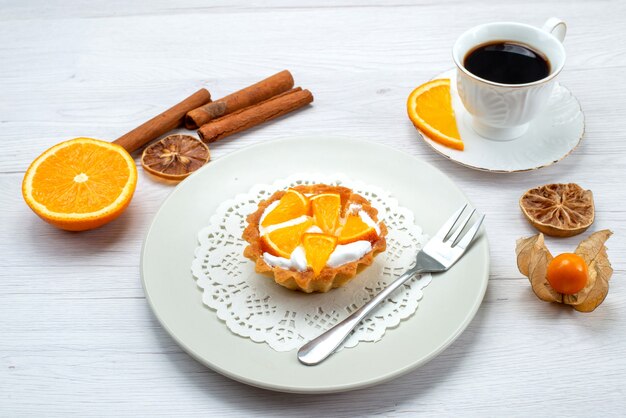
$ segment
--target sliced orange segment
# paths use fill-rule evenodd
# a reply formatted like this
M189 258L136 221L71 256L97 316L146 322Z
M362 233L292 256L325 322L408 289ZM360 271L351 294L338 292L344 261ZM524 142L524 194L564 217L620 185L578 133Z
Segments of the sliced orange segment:
M282 197L279 201L279 203L270 213L266 215L261 225L264 227L281 223L308 214L308 199L300 193L290 188Z
M338 239L334 236L326 234L319 234L305 233L303 236L302 241L306 256L307 263L312 269L316 277L321 273L337 244Z
M455 149L464 150L464 144L460 137L457 126L451 98L449 79L436 79L423 84L415 89L410 95L407 102L407 108L408 114L415 127L424 133L431 139L444 145Z
M121 146L107 142L88 138L76 138L59 144L49 149L35 159L26 172L22 185L22 194L29 207L45 221L59 228L74 231L80 231L96 228L114 219L121 214L130 202L136 186L137 178L137 171L134 160Z
M290 258L292 252L301 242L302 236L308 228L312 226L314 221L309 217L303 217L303 221L298 223L274 230L262 236L262 242L264 245L264 250L273 255L286 258Z
M366 240L370 241L376 238L377 234L375 228L362 220L360 216L356 214L353 214L348 216L345 223L341 229L338 239L338 244L345 244L361 240Z
M324 193L311 198L311 208L314 221L316 225L328 234L333 234L336 228L340 216L341 204L341 199L340 194Z

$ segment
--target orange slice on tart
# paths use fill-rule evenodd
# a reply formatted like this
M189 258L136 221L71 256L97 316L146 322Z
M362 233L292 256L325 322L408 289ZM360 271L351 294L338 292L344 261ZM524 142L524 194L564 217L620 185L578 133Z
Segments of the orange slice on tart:
M351 214L346 218L346 222L342 227L338 237L338 244L345 244L357 241L364 240L368 240L370 241L376 239L377 235L375 228L367 223L357 214Z
M333 193L325 193L314 196L310 199L312 214L315 224L327 234L333 234L337 227L341 209L341 198L339 194Z
M335 248L337 244L338 240L335 236L326 234L310 233L304 233L302 239L302 244L304 248L308 266L310 266L314 273L315 277L319 276Z
M300 245L303 235L313 224L313 219L305 215L290 222L285 227L280 227L280 224L274 226L277 227L261 237L264 250L273 255L289 259L292 252Z
M463 150L465 145L460 137L452 104L449 79L436 79L423 84L415 89L409 96L407 102L407 111L409 116L415 127L428 136L432 140L454 149Z
M293 189L288 189L279 201L278 205L270 212L266 215L261 224L264 227L271 225L275 225L308 214L309 205L308 200L304 195Z

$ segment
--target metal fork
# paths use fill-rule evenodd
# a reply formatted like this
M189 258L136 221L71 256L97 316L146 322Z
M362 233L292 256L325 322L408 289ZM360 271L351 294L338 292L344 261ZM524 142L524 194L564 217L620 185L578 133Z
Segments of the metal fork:
M450 217L417 255L415 266L410 269L393 282L366 304L354 312L344 320L300 348L298 352L298 360L305 365L317 365L333 353L337 348L350 334L364 318L368 316L380 303L402 285L417 274L444 272L454 265L463 255L476 236L485 216L482 215L463 233L476 210L474 209L459 223L460 217L469 205L465 204Z

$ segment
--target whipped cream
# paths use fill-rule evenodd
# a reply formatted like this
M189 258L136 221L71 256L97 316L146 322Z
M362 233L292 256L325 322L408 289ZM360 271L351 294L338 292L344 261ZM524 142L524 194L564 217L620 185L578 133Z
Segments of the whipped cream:
M264 260L270 267L278 267L286 270L290 270L292 268L293 264L290 259L285 259L287 258L275 256L266 252L262 254Z
M327 261L327 266L335 268L360 259L372 249L371 242L364 240L342 245L337 245ZM275 256L268 253L263 253L263 258L266 263L272 267L279 267L288 270L293 270L302 272L307 270L307 261L303 246L298 246L291 255L290 259Z
M266 263L272 267L279 267L288 270L293 270L297 271L302 272L307 270L307 262L305 252L303 246L298 246L292 253L289 259L282 257L275 256L266 252L263 254L263 258Z
M307 221L308 217L305 215L277 224L272 225L265 227L259 226L259 232L261 236L268 234L275 230L291 226L300 224Z
M362 221L368 225L369 226L375 229L377 235L380 235L380 228L378 224L370 217L368 213L362 210L361 209L358 213Z
M346 213L356 213L362 210L362 206L363 205L355 203L351 203L348 207L346 211Z
M370 241L362 240L343 245L337 245L333 252L331 254L327 262L327 266L335 268L360 259L372 249Z
M306 255L303 246L298 246L291 254L290 260L294 268L298 271L306 271L308 266L307 260L306 259Z

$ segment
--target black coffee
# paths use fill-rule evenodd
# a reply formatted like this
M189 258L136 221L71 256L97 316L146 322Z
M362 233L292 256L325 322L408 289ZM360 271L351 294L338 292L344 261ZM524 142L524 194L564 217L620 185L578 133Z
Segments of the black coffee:
M491 81L504 84L521 84L533 82L547 77L550 72L550 65L547 59L539 53L524 45L508 41L497 41L478 46L469 52L464 59L464 67L473 74L481 78Z

